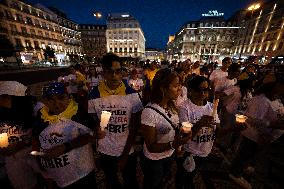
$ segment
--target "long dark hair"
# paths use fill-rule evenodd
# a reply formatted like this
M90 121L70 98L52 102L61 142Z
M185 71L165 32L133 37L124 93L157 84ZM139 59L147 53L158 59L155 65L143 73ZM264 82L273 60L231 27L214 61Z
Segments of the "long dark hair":
M97 74L96 67L94 65L90 65L89 68L88 72L88 76L90 79L93 75L92 76L91 69L92 67L95 71L95 76L94 77L98 78L96 77L98 77L98 72Z
M166 68L167 69L162 69L157 72L152 82L151 97L151 102L154 103L159 104L165 97L165 93L168 91L170 83L172 83L173 80L178 77L178 74L170 69ZM172 100L168 102L168 106L171 111L177 111L174 101L172 101Z

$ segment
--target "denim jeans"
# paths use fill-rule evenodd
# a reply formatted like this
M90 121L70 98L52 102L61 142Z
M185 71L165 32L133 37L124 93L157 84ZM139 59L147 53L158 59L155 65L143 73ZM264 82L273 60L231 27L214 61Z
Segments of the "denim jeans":
M240 145L236 155L231 165L230 171L234 176L238 177L242 176L243 169L244 167L248 162L248 161L253 159L256 154L258 150L258 144L251 140L245 137L243 137Z
M163 179L167 178L167 176L171 173L172 169L171 171L172 164L174 163L174 158L172 157L168 157L163 159L157 160L153 160L149 159L143 155L142 154L141 160L142 168L144 175L144 182L143 189L161 189L163 184Z
M118 173L118 165L119 157L111 156L103 154L100 155L100 163L105 175L108 186L112 189L123 189L121 188L128 189L132 189L136 188L138 189L139 187L136 177L136 168L137 158L135 153L129 155L124 169L122 172L123 181L123 185L119 180Z

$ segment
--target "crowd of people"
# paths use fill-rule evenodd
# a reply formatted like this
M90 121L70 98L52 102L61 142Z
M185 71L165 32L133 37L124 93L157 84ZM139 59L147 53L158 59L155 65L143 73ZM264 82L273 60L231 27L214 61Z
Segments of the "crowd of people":
M229 168L228 176L243 188L253 188L249 180L257 167L255 159L283 139L284 127L284 85L282 76L278 70L251 64L245 65L233 62L230 57L223 58L221 66L215 63L201 65L198 61L193 63L189 60L169 63L145 62L125 64L120 57L113 54L106 54L98 64L83 63L72 66L55 81L44 87L42 96L36 98L26 94L27 87L17 81L0 81L0 157L4 158L5 170L13 189L50 189L63 188L67 189L90 188L97 188L95 169L103 169L106 187L112 189L139 189L140 185L137 180L137 166L141 167L143 175L143 189L162 189L170 178L175 180L175 189L190 189L195 188L194 178L199 168L206 160L215 146L224 154L235 153ZM269 172L264 163L260 171L264 179L269 177ZM105 127L102 123L105 111L112 113ZM236 120L236 115L243 116L244 121ZM249 170L251 174L243 174ZM176 164L176 170L171 167Z

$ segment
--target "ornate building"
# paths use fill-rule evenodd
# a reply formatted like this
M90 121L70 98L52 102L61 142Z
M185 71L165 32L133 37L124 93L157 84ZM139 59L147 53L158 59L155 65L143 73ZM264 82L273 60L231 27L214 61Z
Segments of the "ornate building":
M116 13L114 14L110 14L107 19L107 29L106 33L107 45L107 52L112 52L124 57L144 57L145 51L145 39L144 34L140 25L138 21L133 17L127 13Z
M230 18L228 21L223 18L224 14L217 11L210 11L206 14L202 14L202 18L198 21L191 21L185 24L174 36L170 36L166 51L167 59L171 61L174 60L178 60L182 61L187 59L191 59L193 61L217 61L223 58L223 57L231 55L231 50L239 28L234 18Z
M235 45L232 49L235 56L245 58L252 55L259 56L260 58L260 62L266 63L270 59L275 56L280 55L284 55L284 0L272 0L266 3L253 5L246 10L239 11L240 25L243 29L239 31L238 36Z
M33 6L22 1L16 0L3 0L0 4L0 34L6 35L8 39L12 42L19 56L24 64L34 63L35 61L44 59L44 50L48 46L54 49L58 61L68 60L68 52L80 53L80 33L76 29L78 25L69 21L65 21L66 25L60 19L59 15L47 8L39 4Z
M106 25L83 24L80 24L79 29L81 33L81 38L82 42L83 52L85 56L86 57L90 59L97 58L101 58L106 52Z

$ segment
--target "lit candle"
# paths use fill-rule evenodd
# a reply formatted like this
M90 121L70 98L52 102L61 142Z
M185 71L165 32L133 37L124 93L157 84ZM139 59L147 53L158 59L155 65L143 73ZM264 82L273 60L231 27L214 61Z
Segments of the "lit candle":
M111 112L106 111L102 111L101 115L101 119L100 124L101 130L103 130L107 127L109 120L111 116Z
M244 115L238 114L234 115L236 116L236 122L241 123L245 123L245 121L246 121L248 117Z
M191 132L191 128L194 126L189 122L182 122L182 129L183 133L190 133Z
M8 141L8 137L7 133L3 133L1 134L0 135L0 148L4 148L8 147L9 143Z
M45 154L43 152L33 151L29 154L36 156L43 156Z

